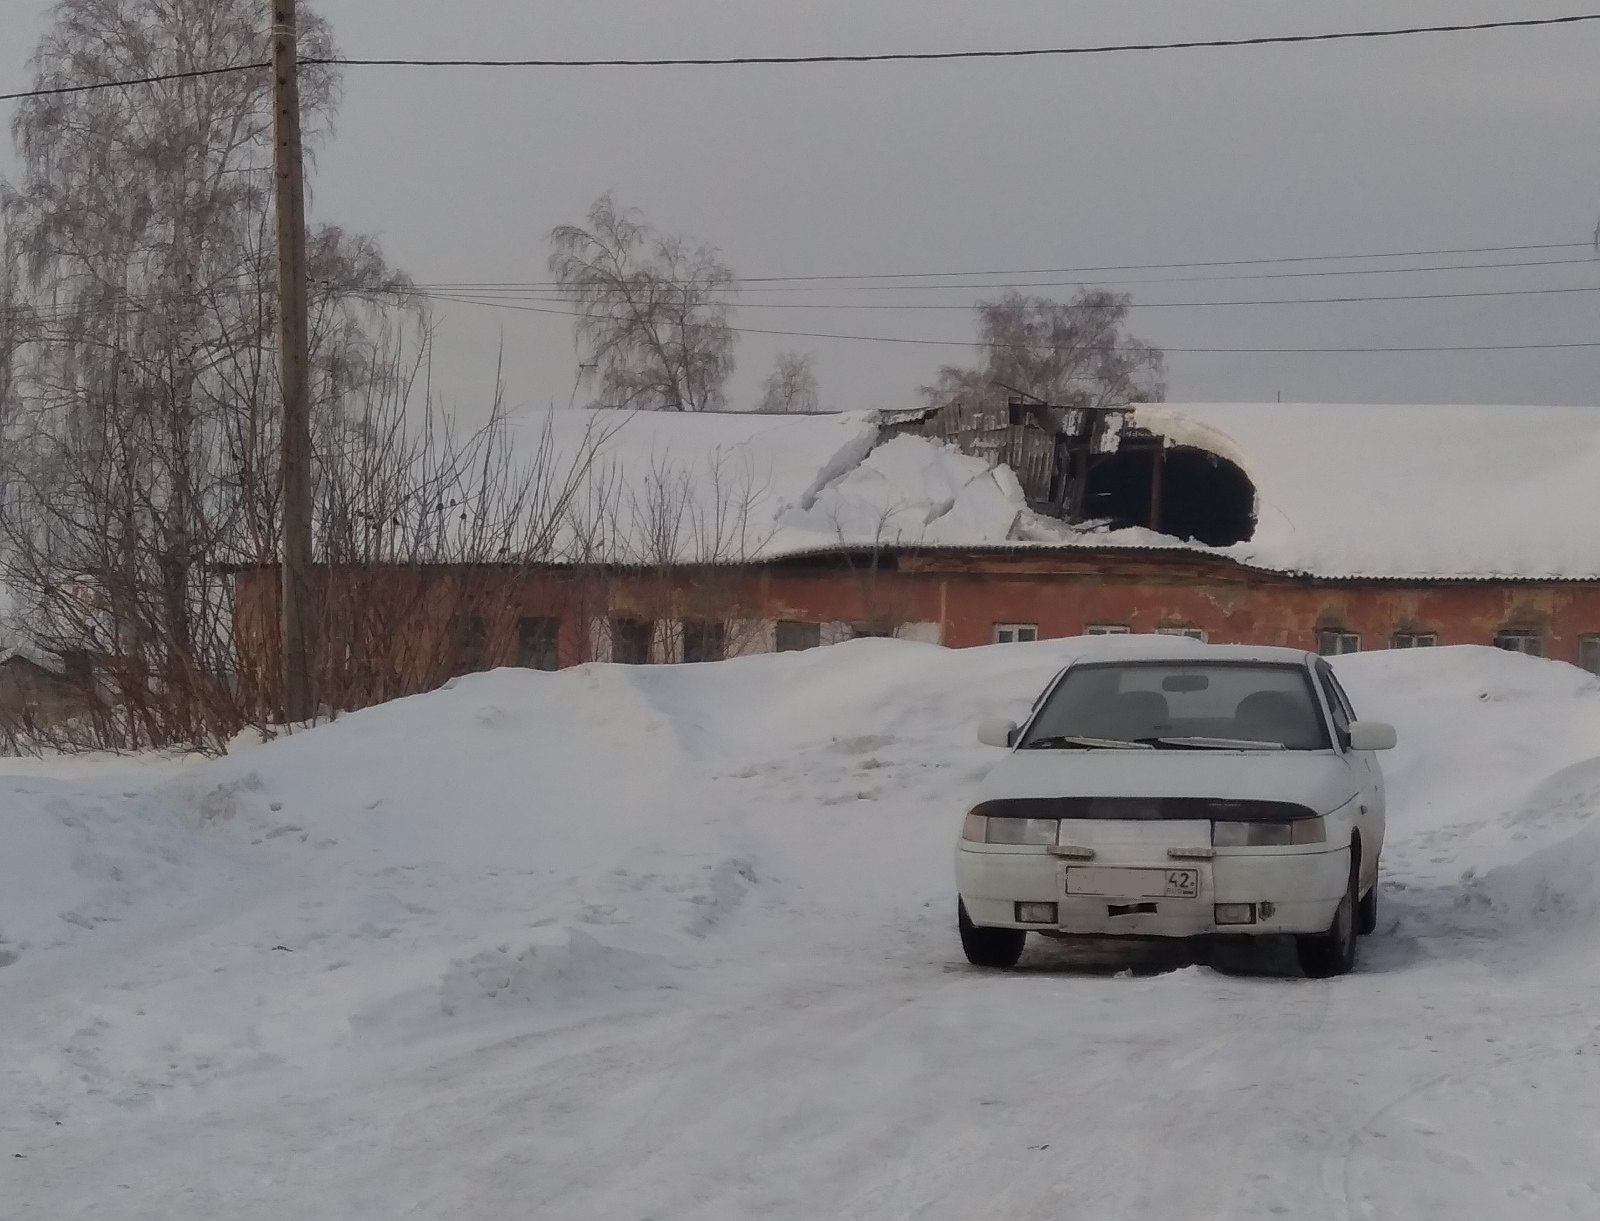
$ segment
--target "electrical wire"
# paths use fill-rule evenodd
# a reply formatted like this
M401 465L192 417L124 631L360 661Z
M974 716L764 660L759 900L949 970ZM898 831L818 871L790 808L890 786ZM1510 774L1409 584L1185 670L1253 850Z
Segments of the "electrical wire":
M49 97L94 91L98 90L194 79L269 68L271 63L262 62L189 70L108 81L49 87L0 94L0 102Z
M1555 17L1516 19L1322 33L1039 48L928 52L710 57L558 59L450 59L330 57L305 59L305 63L350 67L596 68L775 66L1010 59L1102 55L1119 53L1231 48L1394 38L1414 35L1479 32L1519 28L1550 27L1600 21L1600 12Z
M792 56L572 59L458 59L305 57L298 62L307 65L349 67L509 68L566 68L710 66L776 66L1011 59L1103 55L1117 53L1248 47L1381 39L1430 34L1461 33L1562 26L1600 21L1600 12L1562 16L1304 34L1061 47L931 52L904 52ZM268 68L269 63L259 62L157 74L109 81L37 88L0 94L0 101L14 101L198 78Z
M1238 300L1202 300L1167 302L1130 301L1129 309L1148 309L1284 306L1423 301L1553 295L1587 294L1600 292L1600 285L1463 291L1409 294L1383 294L1301 298L1269 298ZM977 307L973 303L789 302L749 302L728 298L714 302L735 309L809 310L972 311ZM566 298L517 290L471 291L470 296L495 300L560 305Z
M1419 267L1388 267L1357 269L1327 269L1126 279L1020 280L981 283L943 284L851 284L805 285L791 288L775 287L736 277L741 292L792 293L836 290L842 292L939 291L1128 286L1361 276L1528 268L1532 267L1593 265L1598 261L1593 257L1449 264ZM430 282L423 287L478 292L507 289L555 291L561 287L556 281L537 281ZM1044 271L1024 274L1051 274ZM668 280L661 282L673 284L681 282ZM1580 246L1592 249L1587 242Z
M1191 347L1162 344L1148 346L1167 354L1346 354L1480 352L1584 349L1600 348L1600 341L1467 345L1426 345L1351 347ZM974 340L950 340L772 329L727 325L734 333L800 338L823 339L909 345L972 348L1007 346ZM603 320L606 316L539 306L443 294L429 293L430 299L462 304L582 319L590 318ZM1121 350L1143 351L1142 347Z

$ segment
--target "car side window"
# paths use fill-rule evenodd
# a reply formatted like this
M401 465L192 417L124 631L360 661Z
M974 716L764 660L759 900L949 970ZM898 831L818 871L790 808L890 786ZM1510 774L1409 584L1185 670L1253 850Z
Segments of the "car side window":
M1324 662L1317 665L1318 678L1328 705L1338 739L1342 748L1348 751L1350 743L1349 727L1353 718L1348 703L1338 685L1331 668Z
M1347 719L1352 722L1359 719L1344 688L1330 668L1328 675L1329 682Z

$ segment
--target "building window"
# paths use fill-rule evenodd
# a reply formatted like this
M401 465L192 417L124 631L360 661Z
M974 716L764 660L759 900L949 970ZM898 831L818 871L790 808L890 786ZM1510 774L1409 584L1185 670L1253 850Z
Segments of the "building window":
M487 626L481 614L474 612L459 612L453 621L453 628L457 661L456 670L458 674L478 672L490 668Z
M1495 647L1536 657L1543 657L1543 634L1535 630L1505 629L1497 633L1492 641Z
M1090 636L1129 635L1130 629L1126 625L1104 624L1090 624L1085 629L1085 635Z
M778 620L775 626L775 648L777 652L800 651L818 647L821 642L821 625L817 623L789 620Z
M651 621L628 619L617 619L612 623L612 661L624 664L647 664L650 660L650 648L654 625Z
M1207 633L1202 629L1191 627L1171 626L1173 627L1158 627L1155 633L1161 635L1183 637L1199 641L1203 643L1207 642Z
M1038 629L1036 624L995 624L994 629L994 643L1004 643L1032 642L1038 640Z
M551 671L559 668L558 642L561 620L550 617L522 618L519 623L519 664L524 667L538 670Z
M683 661L687 663L707 662L721 660L726 656L726 627L722 622L689 620L683 623Z
M1600 635L1591 635L1581 638L1579 648L1579 663L1582 668L1592 674L1600 675Z
M1317 652L1323 656L1337 656L1359 652L1361 647L1359 634L1335 629L1319 631L1317 635Z
M1391 648L1399 649L1404 648L1435 647L1438 643L1437 633L1409 632L1396 632L1391 639Z
M892 625L882 622L866 622L851 625L851 638L893 638L896 631Z

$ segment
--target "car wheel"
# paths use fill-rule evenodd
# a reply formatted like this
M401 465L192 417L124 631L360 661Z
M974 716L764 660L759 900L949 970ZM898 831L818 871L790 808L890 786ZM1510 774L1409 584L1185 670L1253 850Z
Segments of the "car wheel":
M1305 935L1297 938L1298 957L1304 974L1312 978L1327 978L1349 973L1355 966L1361 901L1359 897L1358 864L1353 861L1345 895L1341 901L1328 931L1321 934Z
M962 901L958 900L958 924L961 943L968 961L974 965L989 968L1004 969L1014 967L1022 954L1026 938L1026 930L1003 928L984 928L973 924Z
M1366 895L1360 901L1358 912L1358 932L1363 935L1370 935L1376 931L1378 921L1379 883L1376 877L1372 886Z

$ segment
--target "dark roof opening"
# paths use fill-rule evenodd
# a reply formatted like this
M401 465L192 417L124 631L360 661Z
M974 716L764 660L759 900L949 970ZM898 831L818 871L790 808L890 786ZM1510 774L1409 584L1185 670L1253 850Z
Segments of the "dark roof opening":
M1254 533L1256 490L1246 473L1232 461L1205 450L1184 445L1165 448L1126 445L1117 452L1096 460L1090 469L1084 513L1089 520L1110 520L1115 527L1144 526L1178 538L1213 546L1224 546L1250 539Z

